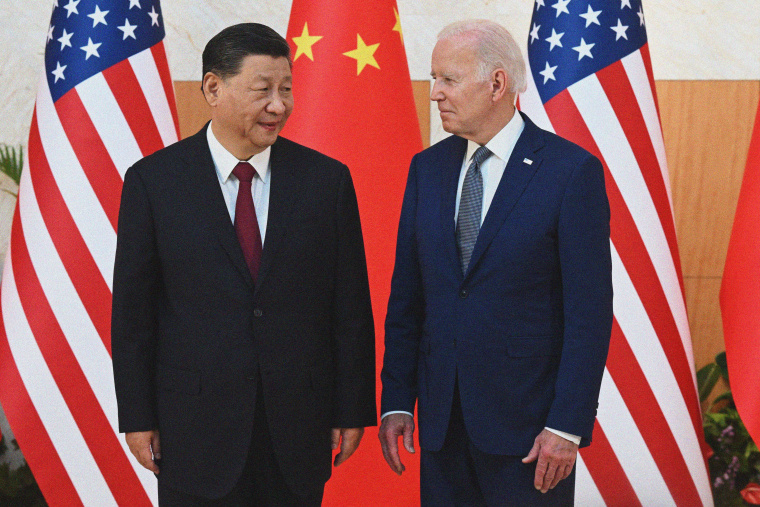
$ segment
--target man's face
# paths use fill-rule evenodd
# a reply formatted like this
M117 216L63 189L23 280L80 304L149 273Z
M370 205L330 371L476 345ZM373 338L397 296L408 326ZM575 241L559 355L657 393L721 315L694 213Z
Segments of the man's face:
M283 57L274 58L267 55L249 55L243 59L239 73L225 79L217 79L217 91L209 101L212 105L212 116L214 133L220 137L220 142L237 156L247 158L262 151L273 144L292 111L293 106L292 85L292 74L288 60Z
M484 122L492 112L491 88L489 80L482 79L478 72L478 61L472 38L465 35L458 35L439 40L433 50L431 68L431 75L434 81L431 92L431 100L437 102L444 131L469 139L477 141Z

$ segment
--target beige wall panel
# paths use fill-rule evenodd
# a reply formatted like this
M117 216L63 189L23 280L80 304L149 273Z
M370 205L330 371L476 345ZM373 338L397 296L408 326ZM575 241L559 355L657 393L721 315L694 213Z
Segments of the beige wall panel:
M718 298L722 278L713 278L701 277L699 278L686 278L684 281L687 309L693 344L694 361L697 369L713 361L716 355L725 349L723 339L722 324Z
M422 139L423 147L426 148L430 146L430 86L430 82L426 80L424 81L413 81L412 86Z
M727 246L750 140L760 85L757 81L657 81L657 88L670 175L675 218L684 276L722 276Z
M175 81L174 84L177 106L180 131L180 138L185 138L197 132L210 118L210 109L205 100L200 89L200 81Z

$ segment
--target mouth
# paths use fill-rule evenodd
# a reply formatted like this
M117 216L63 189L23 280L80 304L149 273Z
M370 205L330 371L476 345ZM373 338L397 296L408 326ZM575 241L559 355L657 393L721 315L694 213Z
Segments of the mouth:
M275 121L273 122L258 122L259 125L265 130L271 132L275 132L279 126L280 122Z

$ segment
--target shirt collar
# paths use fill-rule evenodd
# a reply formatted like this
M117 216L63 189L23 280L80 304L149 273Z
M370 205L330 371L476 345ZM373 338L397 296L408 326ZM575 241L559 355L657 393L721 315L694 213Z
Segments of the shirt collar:
M218 173L225 184L235 167L240 161L225 148L221 144L216 138L211 129L211 123L207 129L207 139L212 158ZM247 160L255 169L263 183L267 183L270 171L269 164L271 152L271 145L263 151L255 155Z
M506 164L523 130L525 122L516 108L513 116L509 122L485 145L492 153L492 154L500 159ZM468 139L466 158L468 164L476 150L481 146L477 143Z

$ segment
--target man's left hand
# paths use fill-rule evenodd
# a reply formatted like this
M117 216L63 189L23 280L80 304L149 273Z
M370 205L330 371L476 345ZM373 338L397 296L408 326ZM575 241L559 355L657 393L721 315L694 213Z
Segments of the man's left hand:
M569 476L576 460L578 449L578 445L545 429L536 437L533 447L528 454L521 462L528 463L538 460L534 480L534 487L544 493L553 488L562 480Z
M358 447L364 432L364 428L332 428L331 433L332 449L338 449L339 446L341 451L336 455L333 466L337 467L351 456Z

